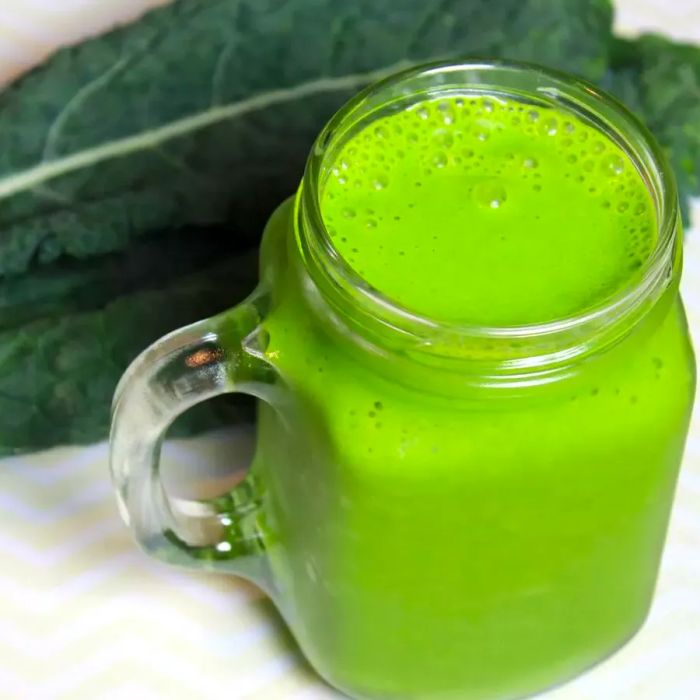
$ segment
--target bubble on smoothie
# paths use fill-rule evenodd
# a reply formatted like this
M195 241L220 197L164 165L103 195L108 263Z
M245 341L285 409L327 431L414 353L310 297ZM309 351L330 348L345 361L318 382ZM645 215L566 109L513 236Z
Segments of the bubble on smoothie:
M435 167L440 168L444 168L448 163L447 157L444 152L439 151L433 155L432 162Z
M415 111L416 116L423 120L428 120L430 116L430 112L427 107L423 106L419 106Z
M601 141L597 141L595 142L594 142L591 148L593 154L599 155L600 154L605 150L605 144Z
M557 134L558 128L558 121L554 118L548 118L540 125L539 130L540 134L544 136L546 135L553 136Z
M575 154L571 154L566 157L566 162L570 164L574 164L577 162L578 158Z
M370 218L366 220L365 224L368 229L372 229L377 228L377 223L376 219Z
M347 207L342 210L342 215L347 219L351 219L355 218L357 214L355 209L348 207Z
M628 210L629 206L629 204L625 201L621 201L617 206L617 210L619 213L623 213Z
M437 145L444 148L449 148L453 145L454 141L454 137L448 130L444 129L440 129L435 132L434 136L434 140Z
M527 114L527 118L529 122L534 123L538 121L540 117L540 115L538 111L533 109L529 110Z
M624 170L624 161L618 154L609 154L602 159L601 164L601 169L604 174L610 176L618 176L622 174Z
M498 209L504 204L507 199L507 193L505 187L498 182L490 181L484 181L477 184L474 189L474 198L477 203L484 207L494 209Z
M455 120L455 113L450 103L448 102L441 102L438 106L438 110L440 111L443 122L447 125L453 124Z
M372 186L373 186L375 190L383 190L388 186L389 182L387 176L380 174L375 176L372 182Z
M534 157L528 156L522 160L522 166L527 169L534 169L538 167L538 161Z

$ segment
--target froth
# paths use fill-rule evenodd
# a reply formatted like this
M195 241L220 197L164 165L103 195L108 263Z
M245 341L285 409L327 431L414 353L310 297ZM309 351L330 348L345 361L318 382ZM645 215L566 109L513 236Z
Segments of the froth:
M478 219L482 229L504 227L498 238L506 243L514 238L514 213L543 210L531 217L535 222L547 219L549 208L561 206L560 193L591 211L590 221L609 220L624 233L624 258L628 271L638 270L651 252L655 241L654 215L648 193L635 166L616 144L576 116L548 108L541 108L491 96L465 96L426 101L382 119L357 133L342 149L323 186L323 215L341 254L363 274L363 239L358 233L358 225L373 235L371 254L404 259L405 272L414 275L418 265L407 265L405 258L412 254L424 263L427 256L457 254L456 246L440 246L443 230L428 238L430 226L441 227L433 209L424 205L427 196L433 199L447 187L454 193L449 205L463 212L465 235L479 210L493 220ZM426 235L396 246L396 228L409 218L416 227L416 209L430 211L431 221L425 221ZM375 242L391 229L392 234L379 249ZM479 244L479 231L474 232L474 245ZM371 208L355 204L371 200ZM455 219L443 212L451 227ZM335 202L347 202L346 207L336 207Z

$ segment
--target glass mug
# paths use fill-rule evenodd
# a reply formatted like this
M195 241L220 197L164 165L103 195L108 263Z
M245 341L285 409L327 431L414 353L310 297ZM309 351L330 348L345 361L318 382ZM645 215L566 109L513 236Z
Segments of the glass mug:
M525 696L569 679L616 650L640 627L650 606L696 385L694 360L678 289L681 266L681 235L674 178L652 137L619 103L581 81L532 66L493 62L422 66L387 79L357 95L331 119L314 144L297 198L282 204L269 220L262 242L260 287L238 307L165 336L142 354L126 372L115 394L110 463L123 517L146 552L171 563L233 573L254 581L272 598L312 666L333 686L356 698L487 700ZM456 92L512 94L531 105L563 104L609 134L624 148L645 180L657 211L658 241L637 282L592 312L537 325L495 328L448 324L407 312L364 282L338 255L320 216L319 193L338 147L359 122L376 119L389 104ZM158 476L162 434L178 414L200 401L227 392L242 392L258 398L257 450L248 477L228 494L198 507L211 515L211 544L197 545L188 539Z

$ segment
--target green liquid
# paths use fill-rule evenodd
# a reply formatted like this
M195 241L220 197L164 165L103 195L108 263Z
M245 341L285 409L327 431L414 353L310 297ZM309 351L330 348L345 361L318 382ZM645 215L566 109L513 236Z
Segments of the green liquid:
M307 657L323 676L353 697L440 700L494 700L527 695L571 677L616 649L639 627L650 604L694 393L694 366L684 316L674 287L626 340L594 360L582 364L572 378L526 390L491 390L487 396L446 397L405 365L398 379L308 305L289 206L282 206L268 224L262 251L262 269L272 288L273 308L265 324L270 340L266 354L288 388L271 406L261 402L255 469L267 487L266 525L271 564L280 589L277 599ZM612 142L568 115L539 110L539 121L528 123L528 107L494 101L491 113L483 103L468 103L472 116L455 117L453 142L434 145L445 117L438 104L426 104L427 120L417 109L376 122L346 143L322 192L322 213L344 258L374 286L409 309L438 318L489 324L517 324L577 313L632 283L654 240L653 206L632 164ZM482 123L494 125L485 141L477 135ZM556 119L557 134L542 127ZM341 183L344 160L349 176Z
M436 319L494 325L517 325L566 317L593 306L629 284L656 242L655 212L649 193L632 162L617 145L569 113L492 98L456 98L425 103L375 122L349 140L340 152L322 195L322 215L340 253L366 281L410 310Z

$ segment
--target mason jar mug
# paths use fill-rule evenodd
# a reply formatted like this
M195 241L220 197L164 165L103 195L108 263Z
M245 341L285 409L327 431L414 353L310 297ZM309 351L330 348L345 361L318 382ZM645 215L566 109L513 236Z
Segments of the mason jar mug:
M614 99L579 80L529 65L469 62L418 67L389 78L358 94L331 119L314 144L298 193L273 213L262 239L259 286L246 301L221 314L170 334L145 351L126 372L115 395L110 463L121 511L140 545L150 554L173 564L231 573L253 580L271 597L312 666L332 685L354 698L501 700L528 695L573 677L618 649L641 625L650 607L696 386L694 360L679 292L682 238L674 179L663 156L647 130ZM652 248L630 267L628 283L580 312L514 325L445 320L404 305L369 280L345 252L323 213L321 198L348 140L401 110L456 94L462 100L489 97L515 107L511 123L554 107L618 145L643 182L655 212ZM209 515L209 540L193 542L159 475L160 441L173 418L197 402L227 392L242 392L258 398L257 448L248 476L230 492L197 506ZM489 184L487 205L496 207L504 197ZM422 269L417 267L410 284L420 289ZM556 300L559 288L543 290Z

